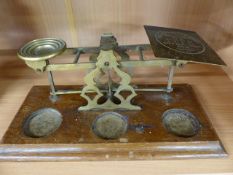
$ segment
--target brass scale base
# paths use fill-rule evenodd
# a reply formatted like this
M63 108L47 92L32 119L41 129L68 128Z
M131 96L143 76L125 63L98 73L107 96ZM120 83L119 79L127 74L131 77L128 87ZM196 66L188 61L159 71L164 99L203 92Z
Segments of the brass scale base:
M190 85L184 84L174 85L174 91L170 93L162 92L138 92L138 96L132 102L144 108L143 110L135 111L115 111L122 115L127 116L129 125L134 126L147 126L142 130L138 131L133 128L128 128L127 132L117 139L107 140L96 136L92 129L92 123L96 117L105 111L77 111L79 106L85 105L85 100L78 95L74 94L59 96L59 99L54 103L48 98L49 90L49 86L34 86L29 93L4 136L0 145L0 161L68 161L91 160L130 160L173 159L196 158L204 158L223 157L227 155L217 135L207 117ZM63 115L63 121L58 130L48 136L39 138L33 138L24 134L23 128L26 118L33 112L44 107L49 107L57 109ZM162 120L163 112L172 108L181 108L190 111L198 120L201 126L197 134L191 137L181 137L169 132L164 126ZM58 86L58 89L77 89L82 88L79 86ZM144 85L139 88L157 88L165 85Z

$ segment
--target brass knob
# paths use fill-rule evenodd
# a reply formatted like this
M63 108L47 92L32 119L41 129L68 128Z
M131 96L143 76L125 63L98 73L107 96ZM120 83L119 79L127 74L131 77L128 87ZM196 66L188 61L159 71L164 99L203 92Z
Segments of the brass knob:
M17 56L25 61L40 61L49 59L58 55L65 51L66 47L66 44L64 40L53 38L43 38L39 39L33 40L24 45L18 52Z

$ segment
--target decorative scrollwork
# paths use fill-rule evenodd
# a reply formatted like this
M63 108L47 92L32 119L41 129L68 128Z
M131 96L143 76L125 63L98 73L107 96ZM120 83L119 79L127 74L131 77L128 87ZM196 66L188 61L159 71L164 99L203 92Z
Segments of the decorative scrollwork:
M132 86L130 86L131 77L126 73L121 70L117 61L117 58L121 58L120 57L117 53L112 50L101 50L97 58L96 66L97 67L84 77L84 81L86 85L82 90L81 96L87 100L87 104L88 105L79 107L79 110L105 109L109 109L111 110L118 109L135 110L139 110L142 109L138 106L131 104L131 100L137 95L134 90ZM95 80L96 78L100 79L103 75L107 74L108 75L111 70L115 71L115 72L121 79L119 83L119 85L113 93L113 91L111 78L109 76L108 83L108 88L107 95L103 93L103 90L99 89L97 81ZM108 99L102 104L98 104L98 100L105 95ZM130 92L130 95L125 98L121 95L121 91L126 91ZM97 94L94 98L90 98L89 94L92 92ZM113 100L113 96L119 100L121 102L116 104Z

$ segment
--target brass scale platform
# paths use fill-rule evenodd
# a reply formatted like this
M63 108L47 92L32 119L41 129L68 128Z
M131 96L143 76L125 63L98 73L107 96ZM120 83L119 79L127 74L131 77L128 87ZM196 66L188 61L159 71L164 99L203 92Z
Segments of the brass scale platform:
M196 63L216 65L226 65L219 57L195 32L176 29L148 26L144 26L151 44L119 46L115 37L111 34L101 35L100 47L76 48L66 48L66 44L63 40L52 38L44 38L31 41L19 50L18 55L31 68L38 72L48 72L50 87L44 86L34 86L29 93L5 134L0 145L0 161L66 161L89 160L133 160L195 158L223 157L227 155L218 137L196 97L190 85L186 84L179 84L172 86L172 81L175 67L181 68L188 63ZM169 68L167 85L131 85L131 76L121 68L140 67L148 66L165 66ZM52 73L54 71L78 70L87 69L91 70L84 78L85 86L55 86ZM50 59L67 52L75 55L73 63L50 63ZM156 58L144 60L144 52L152 49ZM90 62L80 62L81 56L91 53ZM138 60L131 60L128 51L138 54ZM119 77L118 81L113 80L113 76ZM105 75L105 82L101 81Z

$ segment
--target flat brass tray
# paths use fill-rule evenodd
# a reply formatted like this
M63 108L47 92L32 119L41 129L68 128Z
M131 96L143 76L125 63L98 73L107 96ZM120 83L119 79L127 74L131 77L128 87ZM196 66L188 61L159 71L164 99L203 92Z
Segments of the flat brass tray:
M178 60L185 60L190 62L203 63L218 65L225 65L225 64L222 60L212 48L208 46L208 45L196 32L185 30L171 28L167 28L152 26L144 26L150 42L153 51L155 56L161 58L171 59Z

